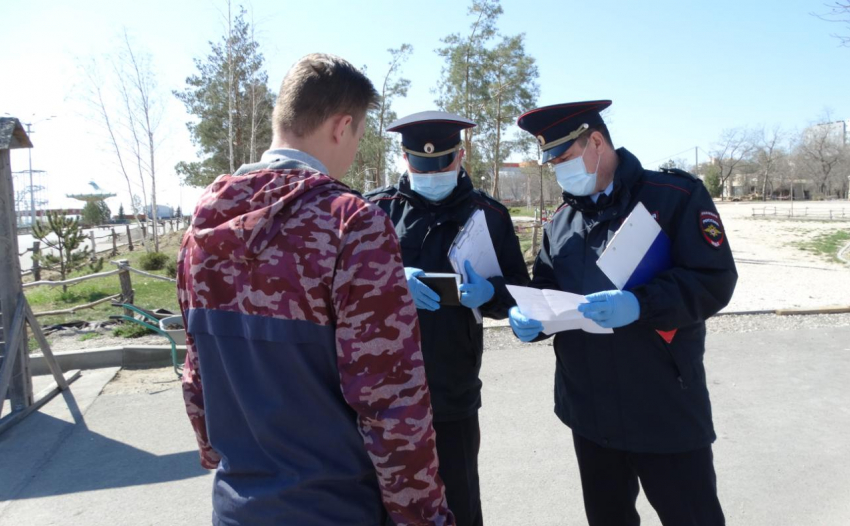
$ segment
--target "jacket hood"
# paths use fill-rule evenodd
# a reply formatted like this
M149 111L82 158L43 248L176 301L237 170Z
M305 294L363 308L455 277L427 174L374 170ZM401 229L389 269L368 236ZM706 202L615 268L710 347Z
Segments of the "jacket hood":
M271 170L264 169L241 175L222 175L204 191L195 210L191 227L196 243L207 253L225 259L247 260L255 258L264 251L273 237L278 234L290 216L316 195L332 190L349 192L348 187L317 171L301 169Z

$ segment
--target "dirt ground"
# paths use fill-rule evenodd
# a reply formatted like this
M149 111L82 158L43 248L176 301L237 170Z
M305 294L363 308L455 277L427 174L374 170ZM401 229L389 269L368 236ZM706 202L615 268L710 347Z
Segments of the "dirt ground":
M787 308L810 308L834 305L850 305L850 266L836 262L828 257L799 249L797 243L807 241L819 235L850 229L850 221L822 221L752 218L752 208L765 206L761 203L718 203L717 206L726 229L727 238L733 250L739 274L739 280L733 299L725 311L768 310ZM843 208L850 217L850 202L832 201L795 204L795 208L807 207L811 210L837 210ZM789 208L791 204L781 204L779 209Z
M103 390L103 394L155 394L166 391L180 385L180 381L177 377L172 367L150 369L121 369L112 381Z

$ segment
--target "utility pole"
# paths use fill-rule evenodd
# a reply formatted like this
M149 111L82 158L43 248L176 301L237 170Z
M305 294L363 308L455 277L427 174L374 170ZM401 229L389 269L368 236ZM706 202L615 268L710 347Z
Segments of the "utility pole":
M695 146L695 160L694 175L699 175L698 173L699 169L698 154L698 146Z
M36 212L34 196L35 188L34 189L32 164L31 153L32 149L28 148L29 176L30 204L30 215L31 221L30 228L33 228L36 222ZM23 123L26 127L27 136L31 137L32 135L31 127L33 123L29 122L30 123ZM55 118L54 114L37 122L44 122Z

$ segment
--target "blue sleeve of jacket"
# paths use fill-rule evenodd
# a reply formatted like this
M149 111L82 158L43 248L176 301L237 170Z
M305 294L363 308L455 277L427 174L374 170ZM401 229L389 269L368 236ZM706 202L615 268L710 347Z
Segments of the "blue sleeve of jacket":
M720 228L721 237L719 244L704 232L707 224L704 219L713 215L719 219L716 208L704 185L697 184L678 217L679 226L671 240L671 252L673 268L658 275L650 281L631 290L640 302L640 316L638 322L650 325L654 329L671 330L701 322L715 314L728 304L734 291L737 280L737 272L725 230Z
M530 280L527 268L518 238L514 230L513 223L509 216L501 221L499 238L494 240L494 246L503 276L487 278L494 288L494 294L492 299L480 307L482 315L495 319L505 319L510 308L517 304L507 289L506 285L527 286Z

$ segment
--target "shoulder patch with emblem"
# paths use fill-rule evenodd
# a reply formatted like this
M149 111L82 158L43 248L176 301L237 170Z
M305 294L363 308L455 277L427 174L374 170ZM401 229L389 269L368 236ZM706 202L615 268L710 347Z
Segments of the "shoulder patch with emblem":
M707 243L715 248L720 248L724 241L725 236L721 220L718 214L710 211L700 211L699 220L700 229Z

